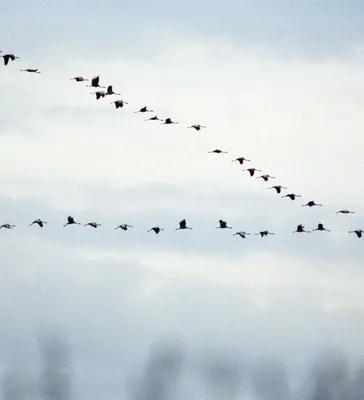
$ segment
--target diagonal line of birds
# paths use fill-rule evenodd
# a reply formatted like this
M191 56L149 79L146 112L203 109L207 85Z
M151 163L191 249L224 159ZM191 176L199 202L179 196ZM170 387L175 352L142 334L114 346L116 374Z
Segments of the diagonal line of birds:
M113 91L113 85L103 86L100 85L100 76L96 76L91 79L86 78L82 76L76 76L69 79L78 83L83 82L91 82L85 86L100 89L106 89L106 91L100 90L90 93L91 95L95 95L96 100L113 95L121 96L121 94ZM298 198L302 198L302 196L295 193L289 193L282 195L282 190L287 190L287 187L280 185L275 185L267 189L273 190L283 198L287 198L294 202ZM248 172L250 177L257 179L261 179L266 182L272 179L276 179L275 177L265 173L259 176L255 176L257 172L263 172L259 169L251 167L241 170ZM319 222L317 227L311 230L306 230L304 225L299 224L292 233L310 233L315 231L326 232L331 232L331 230L325 228L323 223ZM159 121L165 125L179 124L179 121L174 121L169 117L161 120L156 114L152 117L145 119L145 121ZM0 50L1 56L4 62L4 67L8 66L10 61L13 62L20 58L12 53L4 53ZM182 219L175 230L192 230L193 228L187 226L186 219ZM225 221L220 219L215 229L234 229ZM125 100L117 99L109 104L114 104L116 109L124 108L124 104L129 104ZM76 222L73 216L69 215L66 222L63 227L71 225L82 225L81 222ZM253 234L262 238L276 234L268 230L264 230ZM248 162L252 161L242 156L234 159L230 162L236 162L241 166ZM301 206L310 208L315 207L322 207L323 205L311 200ZM364 229L356 229L347 232L355 234L358 239L364 237ZM37 68L26 68L19 71L34 74L42 74ZM40 219L37 219L28 225L38 225L41 229L48 223ZM232 235L244 239L252 233L242 231L238 231ZM154 113L154 110L150 109L145 105L133 113L146 113L150 112ZM165 229L158 226L154 226L146 231L158 234ZM134 226L123 223L114 228L126 231ZM355 214L355 212L347 209L342 209L334 213L344 215ZM198 131L207 127L199 124L194 124L186 127ZM0 229L13 229L17 226L13 224L6 223L0 225ZM219 149L215 149L208 152L209 153L219 155L228 153L227 151ZM83 225L94 228L102 226L99 222L88 222Z

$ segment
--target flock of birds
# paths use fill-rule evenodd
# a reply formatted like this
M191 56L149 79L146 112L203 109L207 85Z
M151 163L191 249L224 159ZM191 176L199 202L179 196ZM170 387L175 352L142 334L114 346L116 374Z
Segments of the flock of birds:
M77 76L69 79L79 82L91 82L86 86L101 89L106 89L106 91L100 90L91 93L98 100L113 95L121 96L121 94L114 92L112 85L104 86L100 86L100 77L96 76L90 80L82 76ZM299 224L292 233L310 233L313 231L330 232L320 221L315 229L310 230L306 230L304 225ZM265 173L259 176L255 176L256 172L263 172L259 169L252 167L242 170L248 172L250 176L258 179L262 179L266 182L271 179L275 179L275 177ZM167 125L180 123L173 120L169 117L161 120L156 114L152 117L145 120L148 121L161 121L161 123ZM11 53L5 54L0 50L1 56L6 67L10 62L20 58ZM187 230L194 229L187 226L186 219L182 219L179 223L179 227L175 230ZM288 193L280 196L283 198L288 198L293 201L303 196L293 193ZM121 99L118 99L110 103L114 104L116 109L122 108L127 102ZM62 226L75 225L82 225L76 221L71 215L67 217L67 222ZM304 204L301 207L322 207L322 204L318 204L313 199ZM268 188L275 190L277 194L281 194L283 190L288 188L281 185L275 185ZM251 160L241 156L231 161L239 163L241 166ZM216 229L234 229L221 219ZM35 219L29 226L36 225L42 228L47 222L40 219ZM364 236L364 229L356 229L348 232L353 233L360 239ZM140 113L155 112L145 105L134 113ZM275 234L267 230L263 230L254 234L263 237ZM41 74L40 70L33 68L27 68L19 71L31 73ZM126 224L122 224L114 228L126 231L134 226ZM343 209L336 212L336 214L340 214L347 215L356 213L347 209ZM252 234L244 231L239 231L233 234L245 239L247 235ZM207 126L197 124L186 127L198 131ZM158 234L165 229L158 226L153 226L148 232L152 231ZM99 228L101 224L94 222L89 222L83 225L94 228ZM0 229L12 229L16 226L5 222L5 224L0 225ZM229 152L219 149L215 149L207 153L218 154L223 154Z

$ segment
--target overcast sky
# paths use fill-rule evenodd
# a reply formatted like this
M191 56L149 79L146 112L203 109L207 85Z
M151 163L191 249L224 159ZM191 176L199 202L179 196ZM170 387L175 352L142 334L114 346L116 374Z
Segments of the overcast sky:
M229 397L243 399L291 400L286 381L296 390L319 351L335 349L338 368L346 371L344 357L353 369L361 364L364 348L363 241L347 231L364 228L364 56L364 5L361 1L226 0L146 1L4 1L0 5L0 50L21 57L7 66L0 65L0 223L16 224L15 230L0 230L0 372L21 374L25 390L32 391L40 373L38 337L53 328L71 349L72 391L74 399L142 399L158 386L148 369L143 379L143 371L155 343L176 341L183 351L173 364L187 366L182 375L167 375L171 387L165 393L153 392L153 399L160 400L188 396L194 400L212 397L205 384L217 397L228 376ZM90 78L99 74L102 87L111 84L128 104L117 111L111 103L118 95L96 101L92 89L69 79L77 74ZM268 182L253 178L232 160L241 155L251 160L248 164L276 177ZM219 380L200 364L203 360L226 366L226 357L233 367ZM70 213L83 224L95 220L103 225L97 229L81 226L62 227ZM279 183L302 197L292 201L267 188ZM321 221L330 232L291 234L299 223L312 230ZM154 115L180 122L176 125L164 126L157 121L144 121ZM214 230L220 218L225 219L234 230ZM174 231L183 217L194 230ZM38 217L48 222L44 229L28 225ZM113 229L122 222L135 226L127 232ZM232 234L241 229L253 233L244 240ZM311 199L324 206L315 208L300 207ZM166 230L157 235L146 231L157 224ZM263 238L252 234L267 229L276 235ZM18 71L25 68L40 68L41 75ZM251 379L240 386L240 371L244 377L248 368ZM208 126L199 132L186 127L197 123ZM144 114L133 113L145 105L155 111ZM337 215L335 211L348 208L357 214ZM218 148L229 152L221 155L207 153ZM278 383L266 392L266 381ZM313 400L333 400L313 394Z

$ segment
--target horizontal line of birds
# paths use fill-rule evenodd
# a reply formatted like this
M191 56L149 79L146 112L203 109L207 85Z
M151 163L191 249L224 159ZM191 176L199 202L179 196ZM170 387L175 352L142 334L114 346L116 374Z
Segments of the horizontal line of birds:
M174 230L191 230L194 228L187 226L187 219L182 219L178 224L179 226ZM234 229L225 221L221 219L218 221L219 225L214 229ZM67 222L62 226L65 227L71 225L82 225L80 222L76 222L73 216L67 216ZM299 224L296 229L296 230L291 233L311 233L311 231L305 230L305 225ZM37 225L42 228L48 223L40 219L36 219L28 226ZM119 224L115 229L120 229L126 231L130 228L134 228L132 225L124 224ZM318 223L317 228L311 230L314 231L322 231L331 232L330 230L326 229L322 223ZM274 235L274 233L267 231L269 230L264 230L254 234L263 237L270 235ZM149 232L154 231L156 235L165 229L158 226L155 226L150 229L146 231ZM243 231L238 231L232 235L237 235L244 239L245 239L247 235L250 235L250 233ZM359 239L361 238L364 232L363 230L359 229L357 230L349 231L349 233L355 233ZM93 228L97 228L101 226L101 224L94 222L89 222L83 225L88 226ZM16 226L7 223L0 226L0 229L12 229ZM335 213L347 214L351 213L346 210L341 210Z
M109 95L122 95L119 93L115 93L112 85L109 85L106 91L98 91L90 94L95 94L97 100L105 97ZM145 121L154 120L162 121L162 123L168 125L173 124L177 124L180 122L172 121L171 118L161 119L155 115ZM14 61L19 58L19 57L11 53L1 55L4 60L4 66L8 65L9 61ZM91 85L87 85L88 87L101 88L106 88L105 86L100 86L100 76L96 76L91 79ZM254 177L256 172L262 172L262 170L253 167L241 170L249 172L250 177ZM266 182L271 179L277 179L273 176L265 173L254 178L258 179L262 179ZM281 196L283 198L290 198L293 202L296 198L300 198L303 196L293 193L288 193ZM320 207L323 205L311 200L301 206L312 208L310 207ZM238 162L241 166L246 162L250 162L252 161L244 157L238 157L230 162ZM287 187L280 185L275 185L267 189L274 189L276 193L281 194L282 189L287 190ZM120 99L110 103L115 105L116 108L122 108L124 104L129 104L125 101ZM82 76L77 76L69 79L79 82L87 82L90 80ZM147 106L144 106L134 113L138 113L155 112L147 108ZM192 125L187 127L192 128L198 131L207 126L197 124ZM225 154L229 152L219 149L215 149L207 153L220 154ZM35 73L39 74L41 73L38 69L30 68L21 70L30 73ZM355 213L349 210L341 210L340 213L347 214ZM353 231L355 232L361 232L360 231ZM0 53L2 53L1 49Z

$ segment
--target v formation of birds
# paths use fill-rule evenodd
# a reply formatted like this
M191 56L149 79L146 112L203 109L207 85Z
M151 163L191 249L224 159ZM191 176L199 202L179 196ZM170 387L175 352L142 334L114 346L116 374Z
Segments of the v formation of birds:
M100 90L90 93L98 100L113 95L121 96L121 94L113 91L113 85L103 86L100 85L100 77L96 76L91 79L86 78L82 76L77 76L70 79L76 82L91 82L87 86ZM299 224L292 233L310 233L314 231L323 232L332 232L328 229L320 221L315 228L311 230L306 230L304 224ZM293 201L303 196L293 193L282 194L282 190L287 190L287 187L280 185L275 185L268 188L274 191L283 198L287 198ZM261 179L266 182L276 178L266 173L256 176L256 172L263 172L259 169L252 167L242 170L248 172L250 177ZM20 58L11 53L3 53L0 49L0 55L3 59L5 68L10 63ZM146 121L160 121L163 125L180 124L170 118L161 119L156 115L145 120ZM174 230L191 230L194 228L187 226L187 219L182 219ZM121 99L117 99L109 104L114 104L116 109L122 108L129 103ZM233 229L225 220L219 219L217 229ZM66 218L66 222L63 227L71 225L81 225L81 223L76 221L71 215ZM358 239L364 237L364 229L354 229L347 232L355 234ZM301 206L310 208L315 207L322 207L323 205L311 200ZM252 161L242 156L231 161L242 165ZM29 226L36 225L42 228L48 223L40 219L35 219ZM243 239L252 234L244 231L236 231L233 235ZM35 74L42 74L37 68L26 68L19 71ZM155 225L146 231L158 234L165 229ZM263 230L253 234L262 237L276 234L267 230ZM145 105L133 113L140 113L155 112ZM114 228L126 231L134 226L123 223ZM355 212L347 209L340 209L336 214L346 215L355 214ZM0 225L0 229L11 229L15 228L15 224L5 223ZM206 126L197 124L186 127L198 131L207 127ZM219 149L215 149L207 152L218 155L227 153L229 152ZM95 222L89 222L82 225L97 228L102 225ZM107 89L105 91L99 89Z

